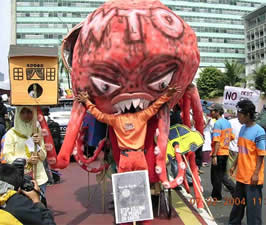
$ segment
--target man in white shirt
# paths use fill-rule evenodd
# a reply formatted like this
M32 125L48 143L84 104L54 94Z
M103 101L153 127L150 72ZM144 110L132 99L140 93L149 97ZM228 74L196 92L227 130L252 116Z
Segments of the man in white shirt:
M227 162L227 171L228 176L230 175L229 171L232 166L233 162L236 160L238 152L238 147L237 145L239 133L242 126L239 121L238 118L232 118L234 119L230 119L229 121L231 125L233 134L235 135L235 139L230 142L229 149L229 156ZM231 178L235 183L235 180L232 176Z

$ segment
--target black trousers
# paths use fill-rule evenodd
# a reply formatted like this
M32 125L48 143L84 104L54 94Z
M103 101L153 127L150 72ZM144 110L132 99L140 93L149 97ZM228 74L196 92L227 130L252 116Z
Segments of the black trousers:
M201 166L202 168L202 146L198 149L197 149L195 153L196 157L196 164L200 170Z
M217 166L211 165L211 182L213 187L212 194L211 193L212 198L216 198L218 200L222 200L222 184L223 184L227 187L231 194L232 195L233 195L235 190L235 186L234 182L230 179L226 173L226 168L228 156L217 156Z
M245 184L237 181L236 186L236 190L233 197L234 201L233 207L230 214L229 221L229 225L241 225L241 222L244 216L244 212L245 208L246 206L246 209L247 225L262 225L262 220L261 216L262 212L262 206L263 202L262 193L262 189L263 185L253 185Z

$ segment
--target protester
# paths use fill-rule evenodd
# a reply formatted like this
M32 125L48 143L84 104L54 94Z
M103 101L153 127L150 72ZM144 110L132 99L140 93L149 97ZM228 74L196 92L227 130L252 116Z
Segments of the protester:
M16 167L14 165L6 164L0 164L0 224L13 225L17 224L30 225L55 225L55 223L51 211L45 207L40 201L39 191L40 190L36 182L32 181L34 184L34 189L31 191L20 190L23 182L23 178Z
M33 175L33 168L36 164L36 175L35 179L43 192L45 194L46 184L48 180L43 164L47 154L45 148L43 139L41 136L40 132L35 133L33 134L33 106L17 106L15 116L14 123L14 127L12 128L6 133L5 138L3 150L4 157L7 163L11 163L17 158L26 158L27 162L25 170L25 174ZM34 152L34 144L37 144L37 153Z
M163 104L170 100L171 96L176 92L176 88L169 88L166 94L162 96L148 108L141 111L135 113L115 114L106 114L99 111L90 101L86 92L82 92L77 96L78 101L85 104L87 108L90 112L96 119L100 121L108 124L112 126L117 134L118 140L118 144L121 150L120 160L119 165L119 172L125 172L130 171L135 169L132 163L136 161L136 166L140 169L148 169L144 154L144 141L146 134L147 121L156 113Z
M234 196L234 201L239 200L240 204L234 204L230 214L229 223L231 225L236 225L241 224L244 214L245 207L247 207L246 213L248 225L263 225L261 214L262 212L262 201L263 203L262 189L264 182L264 156L266 155L265 140L265 132L262 127L255 123L255 105L249 100L243 100L237 103L237 115L239 122L243 125L240 130L238 142L238 157L230 171L231 175L233 174L236 168L236 190Z
M222 201L222 183L228 188L231 194L234 194L235 186L232 180L227 177L226 172L226 166L229 153L229 145L230 141L234 139L234 137L232 133L232 129L229 121L222 117L224 110L221 104L215 103L208 107L209 111L210 110L212 118L216 119L213 129L212 134L212 150L211 155L212 159L211 172L211 181L213 188L211 196L213 201Z
M78 94L77 99L79 102L83 103L92 115L98 120L112 126L114 130L117 135L117 140L119 148L121 149L118 170L119 173L132 171L139 170L148 170L148 166L145 158L144 151L144 142L146 134L147 126L147 122L151 117L155 115L161 106L165 103L170 100L173 95L177 90L174 86L174 88L169 87L167 90L166 94L163 95L158 99L150 106L146 109L134 113L116 114L115 115L103 113L97 109L95 105L91 103L87 92L82 92ZM141 222L144 224L150 224L149 220Z
M204 137L204 143L202 147L202 165L203 167L208 166L210 162L211 144L211 132L214 124L214 120L206 115L204 115L204 122L205 124L203 133Z
M236 160L238 152L238 148L237 145L239 133L242 126L239 121L238 118L233 118L229 120L229 121L231 125L233 134L234 134L235 139L230 142L229 149L229 156L227 162L227 175L230 175L230 169L232 166L234 161ZM232 176L231 178L235 183L235 180Z

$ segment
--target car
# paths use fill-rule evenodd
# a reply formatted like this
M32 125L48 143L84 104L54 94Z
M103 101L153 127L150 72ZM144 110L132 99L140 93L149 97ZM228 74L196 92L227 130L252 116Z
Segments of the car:
M179 152L180 154L184 154L190 151L195 151L204 144L204 140L200 132L196 131L192 131L191 129L184 125L180 124L176 124L176 125L171 126L169 131L167 148L167 152L169 152L173 151L173 143L176 142L179 144Z
M59 124L60 128L61 144L62 144L66 133L66 129L70 119L73 102L73 99L59 99L59 103L57 105L51 106L49 108L49 115L50 119L51 119Z

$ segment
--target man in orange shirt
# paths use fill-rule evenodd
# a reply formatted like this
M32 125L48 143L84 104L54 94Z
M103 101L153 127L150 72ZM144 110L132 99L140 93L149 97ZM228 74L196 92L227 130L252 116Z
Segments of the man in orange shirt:
M235 186L232 180L227 177L226 170L226 166L229 153L229 145L230 141L234 139L234 135L233 135L231 126L228 120L222 117L224 110L221 104L216 103L207 108L210 110L212 118L216 119L213 129L212 134L212 150L211 155L212 159L211 170L211 181L213 188L211 196L213 201L222 201L222 184L224 184L229 190L232 195L235 189Z
M170 100L173 95L177 90L176 87L170 87L165 94L155 101L152 105L145 109L141 111L133 113L117 114L109 114L103 113L97 109L95 105L89 100L88 92L82 92L78 94L77 99L80 102L85 104L88 110L96 119L113 127L117 138L119 148L121 149L118 172L124 172L138 170L147 170L148 168L144 153L144 144L146 135L147 127L147 122L152 116L156 114L161 106L165 103Z
M230 174L232 175L236 168L236 190L233 197L234 197L233 207L230 214L229 225L239 225L244 217L245 207L247 207L246 214L248 225L263 225L262 218L261 219L263 197L262 196L262 189L264 182L264 156L266 155L265 136L265 132L262 127L255 123L256 112L255 111L255 105L249 100L243 100L237 103L237 115L239 122L243 125L240 130L238 141L238 155L233 166L230 170Z
M177 90L177 87L170 87L165 94L155 101L152 105L145 109L141 111L133 113L117 114L109 114L103 113L99 110L96 107L90 100L87 92L82 92L77 95L77 100L85 105L88 110L96 119L113 127L114 131L116 135L119 148L121 149L120 156L118 172L120 173L125 172L139 170L148 170L148 166L145 157L144 150L144 146L147 128L147 122L151 117L157 113L160 108L164 103L168 102ZM142 222L143 225L150 225L152 221L148 220ZM122 224L127 225L128 223Z

